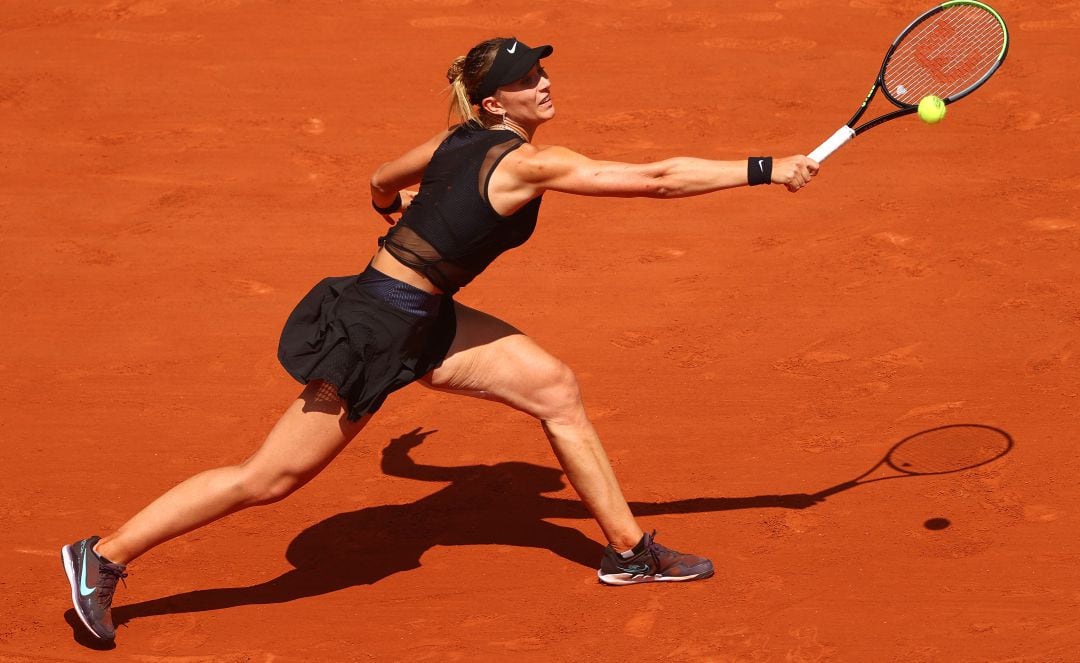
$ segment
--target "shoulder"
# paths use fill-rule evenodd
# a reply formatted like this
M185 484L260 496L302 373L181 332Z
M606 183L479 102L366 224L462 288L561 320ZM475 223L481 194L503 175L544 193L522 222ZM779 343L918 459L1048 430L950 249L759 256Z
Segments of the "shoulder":
M541 161L557 161L570 159L572 160L586 157L566 147L557 145L537 145L533 143L524 142L518 150L519 154L524 158Z
M543 182L561 174L564 174L589 162L588 158L568 148L561 146L540 146L529 143L523 143L506 157L506 165L515 172L518 177L527 182Z
M438 132L411 150L409 154L413 153L426 155L429 160L433 153L450 141L457 132L459 127L455 126Z
M460 137L468 134L469 130L467 126L463 124L459 124L451 126L444 130L438 133L429 140L429 143L434 143L440 145L456 137Z

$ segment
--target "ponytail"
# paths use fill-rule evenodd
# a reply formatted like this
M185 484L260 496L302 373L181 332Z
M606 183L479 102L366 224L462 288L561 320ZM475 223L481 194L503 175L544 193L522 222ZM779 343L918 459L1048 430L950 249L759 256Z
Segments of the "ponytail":
M469 94L463 76L466 60L466 56L459 56L453 62L447 72L447 79L449 83L450 102L449 115L452 119L455 115L462 123L477 121L477 116L472 104L469 99Z

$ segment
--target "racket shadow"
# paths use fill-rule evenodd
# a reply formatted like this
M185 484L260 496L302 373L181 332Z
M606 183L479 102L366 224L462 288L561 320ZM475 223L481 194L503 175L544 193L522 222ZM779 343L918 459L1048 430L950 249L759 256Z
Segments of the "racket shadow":
M697 498L659 504L630 503L635 514L640 515L718 511L747 508L774 508L805 509L820 503L829 497L862 485L895 479L956 474L984 466L997 461L1012 451L1015 442L1012 436L1002 429L982 424L950 424L917 432L895 443L878 462L859 476L812 493L769 495L741 498Z
M880 461L860 476L817 492L813 495L818 501L860 485L901 478L954 474L978 468L997 461L1012 451L1014 444L1012 436L997 427L980 424L951 424L918 432L901 440L888 450Z
M548 496L565 488L562 470L523 462L447 467L418 464L408 454L434 432L418 428L392 440L383 451L382 470L390 476L448 484L430 495L408 504L371 506L336 514L302 531L290 543L285 554L293 569L265 582L247 586L196 590L113 608L113 621L119 626L136 619L158 615L209 611L248 605L281 603L377 582L392 575L421 567L421 556L435 546L476 545L505 545L549 550L560 557L592 570L598 565L604 547L576 529L553 524L548 519L591 519L581 501ZM705 497L663 502L630 502L633 512L639 516L682 514L765 508L807 509L831 496L877 479L865 480L869 473L814 493L775 494L746 497ZM886 458L910 441L914 435L893 446Z

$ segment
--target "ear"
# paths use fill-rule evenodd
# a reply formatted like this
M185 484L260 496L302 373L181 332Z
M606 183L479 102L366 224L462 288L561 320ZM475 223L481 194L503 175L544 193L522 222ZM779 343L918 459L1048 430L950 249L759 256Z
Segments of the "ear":
M488 113L495 115L503 115L506 111L503 105L497 100L495 96L489 96L482 100L480 104L481 109L482 109Z

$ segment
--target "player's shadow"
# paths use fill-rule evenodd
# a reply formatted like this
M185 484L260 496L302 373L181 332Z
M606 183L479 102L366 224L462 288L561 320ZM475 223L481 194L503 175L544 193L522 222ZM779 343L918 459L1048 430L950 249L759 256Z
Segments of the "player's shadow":
M197 590L114 608L113 615L116 625L151 615L207 611L244 605L279 603L376 582L394 574L419 567L422 555L434 546L497 544L545 549L587 568L597 567L604 547L575 529L550 523L544 519L585 519L591 516L579 500L546 496L564 489L563 474L559 469L521 462L445 467L417 464L408 454L435 431L424 432L419 428L392 440L382 452L382 470L390 476L449 484L428 496L407 504L372 506L331 516L301 532L288 546L285 557L295 568L273 579L252 586ZM804 509L858 484L851 480L812 494L804 493L742 497L714 497L658 502L630 502L636 516L709 512L754 508Z

